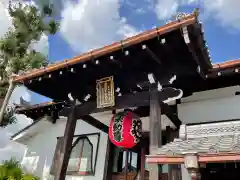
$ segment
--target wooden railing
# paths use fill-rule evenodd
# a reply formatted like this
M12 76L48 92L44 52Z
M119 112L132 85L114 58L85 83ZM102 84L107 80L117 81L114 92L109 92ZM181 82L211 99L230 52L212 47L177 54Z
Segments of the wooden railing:
M112 174L109 180L125 180L125 177L124 173L115 173L117 174ZM135 180L135 178L137 175L137 173L135 172L129 172L127 175L127 180Z
M115 173L111 175L108 179L109 180L125 180L125 176L124 173ZM127 180L135 180L140 180L140 178L138 179L137 174L136 172L129 172L127 175ZM160 180L168 180L168 175L167 173L163 173ZM147 173L145 173L145 177L144 180L149 180L149 174Z

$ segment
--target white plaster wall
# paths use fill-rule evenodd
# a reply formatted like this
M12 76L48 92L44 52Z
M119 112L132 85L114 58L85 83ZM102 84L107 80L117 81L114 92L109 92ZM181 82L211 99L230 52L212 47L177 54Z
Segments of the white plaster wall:
M183 99L181 104L178 105L178 115L181 120L184 123L182 124L197 123L205 122L222 121L234 119L240 119L240 96L236 96L235 93L236 91L240 90L238 86L236 87L225 88L209 91L202 92L196 93L194 95L187 98Z
M51 167L54 154L57 141L57 137L63 136L66 123L66 120L60 120L54 125L49 125L44 128L44 133L40 133L36 136L27 142L28 146L22 161L22 164L28 172L32 172L34 174L38 176L43 180L48 180L53 178L49 173ZM98 152L97 157L97 162L96 167L95 176L67 176L66 179L69 180L99 180L103 179L103 175L105 164L105 157L107 146L107 142L108 134L104 133L92 126L83 121L79 120L76 127L75 134L76 135L93 133L100 132L100 139Z

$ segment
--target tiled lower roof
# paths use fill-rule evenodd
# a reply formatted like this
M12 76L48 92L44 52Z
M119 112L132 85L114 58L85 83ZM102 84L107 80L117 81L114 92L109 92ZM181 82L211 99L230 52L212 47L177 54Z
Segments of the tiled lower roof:
M174 141L167 144L161 147L158 152L159 155L180 155L184 154L188 152L194 152L200 154L228 153L233 153L240 152L240 120L233 121L221 122L204 124L194 125L181 125L179 134L179 138L175 139Z
M236 152L240 152L240 134L233 134L233 135L213 136L209 137L205 137L190 139L186 140L176 139L172 142L167 144L161 148L159 150L158 154L163 155L181 155L184 153L191 152L195 152L199 154L222 153Z

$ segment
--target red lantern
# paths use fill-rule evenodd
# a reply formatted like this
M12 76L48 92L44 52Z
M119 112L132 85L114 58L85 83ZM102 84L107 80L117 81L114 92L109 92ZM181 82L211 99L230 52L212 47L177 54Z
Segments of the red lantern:
M123 111L125 112L120 112L114 115L110 123L109 130L109 137L112 143L117 146L119 147L126 148L126 149L134 147L140 140L142 131L142 124L141 120L137 115L130 111Z

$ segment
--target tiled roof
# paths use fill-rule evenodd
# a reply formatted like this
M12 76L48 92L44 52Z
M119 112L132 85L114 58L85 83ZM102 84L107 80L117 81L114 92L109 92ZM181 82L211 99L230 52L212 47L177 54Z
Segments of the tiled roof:
M31 79L37 76L39 76L45 74L67 67L71 66L75 64L84 62L92 60L94 58L92 57L97 58L104 55L114 52L133 45L138 44L144 41L151 39L160 35L165 34L172 31L188 25L196 23L198 21L197 16L198 18L198 11L194 11L193 13L184 17L180 20L176 20L158 28L154 28L154 29L143 32L135 36L126 39L119 42L116 42L110 45L97 49L91 51L80 55L71 59L62 61L63 62L58 62L55 64L49 65L48 67L44 67L39 69L31 70L23 74L18 76L14 76L13 82L21 82L27 79Z
M188 152L194 152L200 154L228 153L233 153L240 152L240 120L233 121L213 123L194 125L182 125L180 128L179 137L172 142L165 145L160 148L158 152L159 155L170 155L168 156L177 155L181 155Z
M26 106L19 106L16 108L16 112L18 113L24 111L39 109L46 107L55 106L59 106L63 107L67 106L67 104L64 100L63 102L44 102L37 104Z
M191 139L186 140L176 139L172 142L166 145L159 149L158 154L163 155L181 155L184 153L191 152L195 152L199 154L222 153L236 152L240 152L240 134L234 134L232 135L204 137Z

